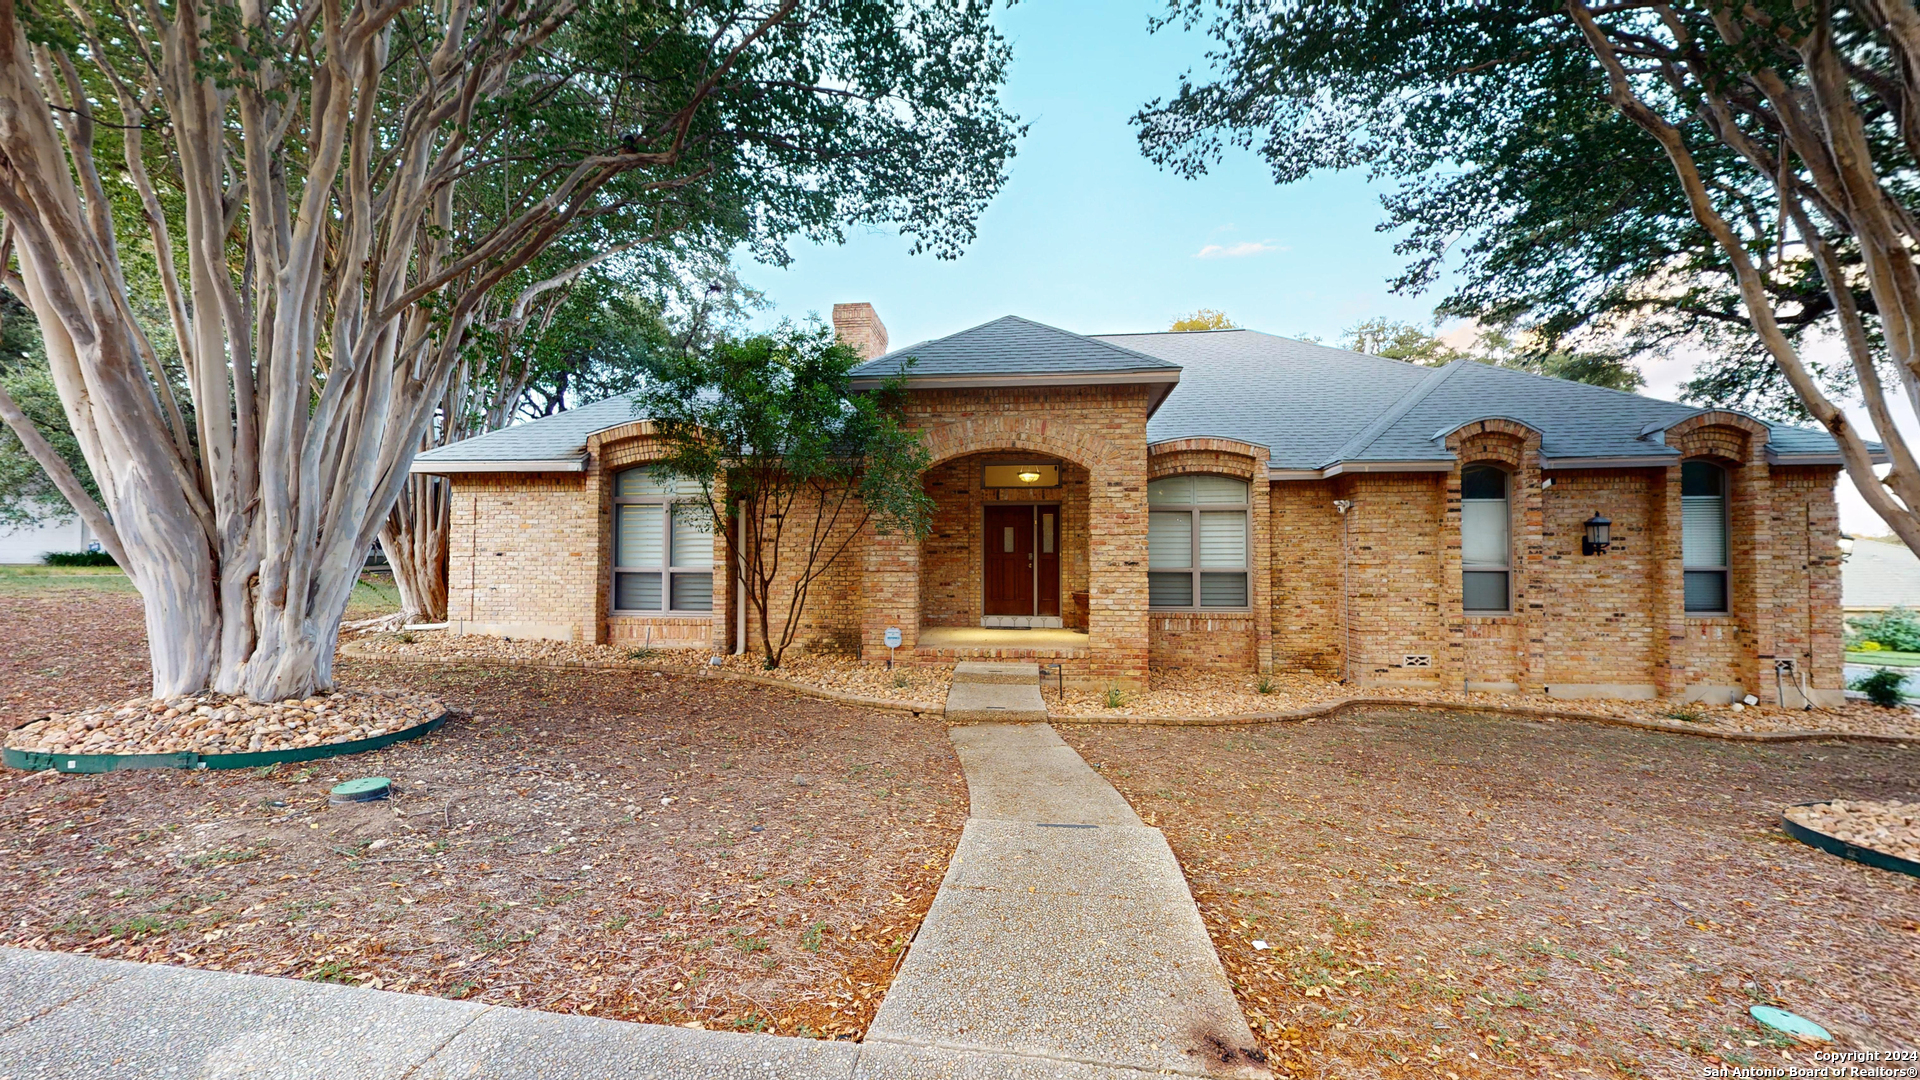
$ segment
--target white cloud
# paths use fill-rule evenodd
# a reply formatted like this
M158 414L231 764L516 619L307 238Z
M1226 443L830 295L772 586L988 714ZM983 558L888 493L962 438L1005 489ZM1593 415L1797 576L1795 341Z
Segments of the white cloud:
M1250 257L1268 253L1287 250L1286 246L1271 240L1244 241L1226 245L1208 244L1195 253L1194 258L1205 259Z

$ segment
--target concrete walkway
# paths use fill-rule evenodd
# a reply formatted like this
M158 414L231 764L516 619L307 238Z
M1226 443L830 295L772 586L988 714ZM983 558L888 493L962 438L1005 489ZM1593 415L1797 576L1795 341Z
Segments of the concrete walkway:
M1159 830L1144 826L1121 796L1045 723L960 725L949 729L968 781L972 813L942 886L867 1035L867 1044L1015 1055L1032 1060L1206 1076L1265 1077L1270 1075L1231 990L1176 860Z
M956 664L944 712L945 718L952 723L997 722L1045 722L1048 714L1038 687L1039 669L1036 662L967 661Z

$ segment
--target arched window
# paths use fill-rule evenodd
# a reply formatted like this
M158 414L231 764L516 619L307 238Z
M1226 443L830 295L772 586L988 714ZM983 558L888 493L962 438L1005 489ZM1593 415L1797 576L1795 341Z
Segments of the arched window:
M1711 462L1696 460L1682 462L1682 547L1684 578L1684 607L1688 613L1723 614L1729 611L1729 576L1727 510L1727 475L1725 470Z
M1463 608L1467 613L1504 614L1510 612L1510 540L1509 475L1501 469L1478 464L1461 470L1462 588Z
M1148 486L1149 526L1149 606L1156 609L1243 608L1249 607L1249 483L1229 476L1186 475L1151 481Z
M653 469L642 466L617 473L614 486L614 539L612 607L615 613L708 612L712 610L712 572L714 544L708 511L698 483L657 475Z

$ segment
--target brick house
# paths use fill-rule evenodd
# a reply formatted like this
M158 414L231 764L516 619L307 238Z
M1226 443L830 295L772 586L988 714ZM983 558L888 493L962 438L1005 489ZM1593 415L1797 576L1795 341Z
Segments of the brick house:
M1242 330L1085 336L1010 317L891 353L871 305L843 304L833 311L838 334L871 358L855 372L855 388L876 386L912 356L907 411L934 461L923 482L938 509L923 541L866 531L814 592L800 646L884 659L887 628L900 630L903 656L927 663L988 656L1057 662L1083 683L1137 685L1158 667L1317 672L1368 684L1521 691L1571 697L1839 698L1841 683L1840 551L1834 490L1841 459L1826 433L1463 361L1435 369ZM444 476L451 489L450 618L458 631L733 651L752 646L745 606L725 567L725 546L703 532L686 495L645 468L661 447L627 398L616 398L421 454L413 470Z

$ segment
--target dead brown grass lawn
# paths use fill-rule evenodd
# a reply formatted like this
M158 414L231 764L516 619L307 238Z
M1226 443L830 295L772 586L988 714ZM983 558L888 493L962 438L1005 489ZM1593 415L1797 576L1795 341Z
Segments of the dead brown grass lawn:
M1754 1003L1774 1003L1818 1020L1852 1046L1882 1049L1920 1045L1920 880L1847 863L1789 839L1776 824L1786 804L1823 798L1912 798L1920 784L1920 748L1805 743L1760 747L1574 723L1537 724L1484 716L1393 711L1299 724L1230 729L1059 727L1173 844L1244 1006L1280 1073L1316 1077L1698 1076L1710 1064L1811 1064L1808 1052L1766 1037L1746 1014Z
M130 772L93 776L0 774L0 943L344 983L636 1020L846 1037L863 1032L908 938L932 899L966 813L965 784L941 726L713 680L643 672L540 672L346 663L343 683L423 689L470 711L430 738L371 754L261 772ZM145 683L143 637L133 596L52 593L0 601L0 720L15 725L45 710L124 696ZM399 794L386 803L330 807L326 789L339 778L390 776Z

